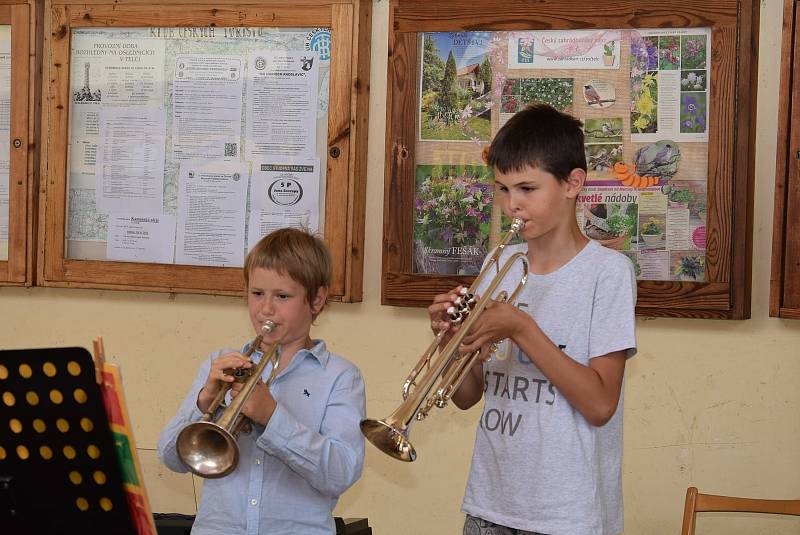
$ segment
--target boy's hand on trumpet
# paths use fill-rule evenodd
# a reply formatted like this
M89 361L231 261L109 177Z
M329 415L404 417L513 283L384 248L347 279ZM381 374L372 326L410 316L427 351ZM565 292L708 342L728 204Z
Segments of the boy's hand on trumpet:
M459 351L463 354L471 353L480 349L482 359L487 360L498 344L507 339L513 339L518 332L522 329L530 317L513 305L503 302L489 301L481 314L479 321L475 322L467 335L463 338Z
M458 325L451 322L448 311L452 307L459 296L463 286L459 286L447 293L439 294L434 297L433 302L428 308L428 311L431 322L431 328L434 334L438 335L443 331L449 331L445 336L444 343L446 343L458 329Z
M214 359L211 364L211 367L205 384L199 393L197 404L199 411L206 412L219 392L221 391L225 383L232 383L236 380L234 376L225 373L225 369L250 369L253 365L251 361L238 352L230 352Z
M243 406L241 413L260 425L266 426L277 407L277 403L273 397L264 381L260 379L253 388L249 398ZM233 399L239 394L243 386L243 383L234 383L231 390L231 395Z

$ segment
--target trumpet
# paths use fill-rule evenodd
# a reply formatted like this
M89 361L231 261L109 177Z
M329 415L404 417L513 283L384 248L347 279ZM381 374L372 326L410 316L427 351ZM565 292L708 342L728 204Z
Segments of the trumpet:
M524 224L521 219L515 218L510 229L503 237L485 266L468 289L462 288L459 297L447 311L451 324L461 324L460 328L442 349L441 345L449 328L440 331L410 373L402 388L403 402L392 414L383 420L365 419L359 423L363 434L372 444L388 455L402 461L411 462L416 459L416 451L408 438L411 424L425 419L433 407L444 408L478 359L480 351L464 355L459 354L459 346L473 324L479 320L482 313L490 301L513 303L526 283L529 269L526 253L519 252L514 254L499 268L499 261L503 250ZM510 296L503 290L492 300L492 295L518 260L522 262L523 273L516 287ZM498 271L489 283L482 297L478 300L475 293L492 267ZM436 356L437 347L441 349ZM435 385L435 392L430 394Z
M205 478L220 478L229 474L237 467L239 460L239 450L237 438L241 431L250 432L252 425L250 419L241 414L241 409L248 399L268 363L273 363L272 370L266 384L270 385L276 374L281 356L277 355L278 342L271 345L258 364L253 368L224 369L224 374L234 376L234 382L244 383L241 391L224 410L216 421L211 421L232 385L228 383L223 384L209 407L200 420L187 425L180 431L176 443L176 449L179 457L183 463L192 473ZM249 358L260 345L264 336L276 329L273 321L266 321L262 326L261 331L252 342L243 357Z

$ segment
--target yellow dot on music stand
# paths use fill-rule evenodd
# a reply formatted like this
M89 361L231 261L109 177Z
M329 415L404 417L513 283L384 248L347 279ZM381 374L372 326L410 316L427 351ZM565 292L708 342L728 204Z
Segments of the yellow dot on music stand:
M94 482L95 481L98 485L102 485L105 484L107 480L106 476L103 471L98 470L93 473Z
M71 460L75 458L76 456L76 452L74 448L71 446L67 445L62 449L63 453L66 458Z
M65 433L70 430L68 429L70 428L69 424L67 420L63 418L59 418L56 422L56 425L59 431L63 432L61 433Z
M34 406L38 405L39 401L39 397L37 393L33 391L28 391L26 394L26 399L29 405Z
M109 498L104 497L100 499L100 506L105 512L109 511L113 508L113 504Z
M83 497L79 497L76 501L76 506L82 511L86 511L89 509L89 505L88 501L84 498Z
M91 459L98 459L100 456L100 451L98 447L94 445L89 445L87 448L87 453Z
M17 456L22 460L26 460L29 456L29 452L27 448L23 445L19 445L16 449Z
M19 372L22 377L27 379L31 377L32 375L32 370L30 366L26 364L21 364L19 367Z
M16 401L15 396L10 392L4 392L2 396L3 402L6 406L10 407L14 406L14 405Z
M69 478L71 482L75 485L78 485L82 483L82 477L80 473L76 471L71 471L69 474Z
M44 421L38 418L33 420L33 428L39 433L43 433L46 429L46 425Z
M0 380L5 380L8 376L8 370L5 366L1 365L0 366Z
M73 361L70 361L67 366L67 370L70 374L74 376L78 376L79 375L81 370L80 366L77 362Z
M74 391L74 398L77 403L82 404L87 403L85 402L89 399L86 393L83 389L79 388Z
M93 423L89 418L83 417L80 421L81 428L86 432L91 432L93 429Z
M56 368L54 364L50 362L45 362L43 365L43 371L47 377L54 377L56 374Z
M19 434L22 430L22 426L23 428L21 421L15 418L12 418L9 422L9 426L12 432L16 434Z
M3 447L0 446L0 460L5 460L6 456L7 456L6 451Z
M54 404L58 404L62 403L63 400L63 396L59 390L54 389L50 391L49 395L50 399Z
M41 446L39 451L42 458L46 460L50 460L53 456L53 452L52 449L47 446Z

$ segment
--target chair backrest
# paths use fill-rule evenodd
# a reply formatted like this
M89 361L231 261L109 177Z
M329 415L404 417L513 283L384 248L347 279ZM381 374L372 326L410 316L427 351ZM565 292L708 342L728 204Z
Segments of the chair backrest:
M687 490L684 510L682 530L681 535L695 535L695 521L697 512L744 512L767 513L800 516L800 500L784 500L758 499L712 495L699 493L696 487L689 487Z

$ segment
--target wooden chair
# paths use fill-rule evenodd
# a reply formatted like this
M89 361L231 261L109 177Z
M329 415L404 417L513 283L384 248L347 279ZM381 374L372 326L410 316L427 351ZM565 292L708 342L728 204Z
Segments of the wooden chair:
M753 512L800 516L800 500L785 500L757 499L711 495L699 493L696 487L688 487L686 496L681 535L695 535L695 518L697 512Z

